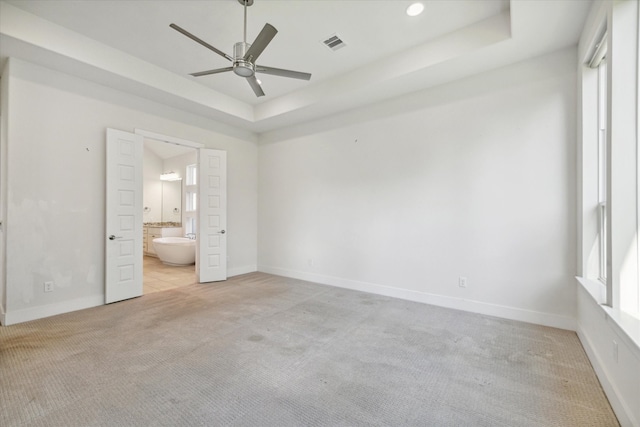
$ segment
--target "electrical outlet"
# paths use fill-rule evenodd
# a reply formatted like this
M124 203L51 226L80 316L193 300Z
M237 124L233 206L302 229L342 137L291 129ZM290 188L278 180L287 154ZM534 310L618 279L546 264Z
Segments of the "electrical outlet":
M615 340L611 342L613 343L612 352L613 358L615 363L618 363L618 344Z
M46 281L48 282L44 282L44 292L52 292L54 289L54 282L52 281Z
M462 277L459 277L459 287L464 288L468 287L467 286L467 279L468 278L460 276Z

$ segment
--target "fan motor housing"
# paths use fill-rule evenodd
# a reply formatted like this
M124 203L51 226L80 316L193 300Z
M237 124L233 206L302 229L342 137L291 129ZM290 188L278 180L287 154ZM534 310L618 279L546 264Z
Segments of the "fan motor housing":
M250 44L242 42L239 42L234 45L234 51L233 72L238 75L244 77L252 77L255 73L255 66L250 62L245 60L244 56L249 48L250 48Z

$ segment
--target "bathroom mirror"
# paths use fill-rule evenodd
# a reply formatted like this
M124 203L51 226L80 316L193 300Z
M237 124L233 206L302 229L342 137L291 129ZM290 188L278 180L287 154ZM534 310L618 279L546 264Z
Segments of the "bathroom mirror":
M162 181L162 209L161 218L162 222L171 222L181 224L182 222L182 180L176 180L174 181Z

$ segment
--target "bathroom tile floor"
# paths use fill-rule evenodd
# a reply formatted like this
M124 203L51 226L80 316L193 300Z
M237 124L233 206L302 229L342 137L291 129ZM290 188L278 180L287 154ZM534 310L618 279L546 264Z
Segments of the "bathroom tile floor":
M197 276L195 270L195 265L183 266L169 266L162 263L158 258L150 256L144 256L143 267L143 292L144 294L178 288L192 284L197 282Z

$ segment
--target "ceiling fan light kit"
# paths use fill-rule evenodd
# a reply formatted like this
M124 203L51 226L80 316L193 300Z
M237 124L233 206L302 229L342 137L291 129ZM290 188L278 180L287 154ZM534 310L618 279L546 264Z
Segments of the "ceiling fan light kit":
M305 80L310 80L311 74L307 73L258 65L255 62L277 33L275 28L267 22L252 44L246 43L247 15L247 7L253 5L254 0L237 0L244 8L244 41L235 43L233 51L234 53L233 57L221 51L175 24L170 24L170 27L228 60L232 62L232 66L228 67L192 73L191 75L196 77L232 71L238 76L246 78L250 86L258 97L266 95L261 87L261 82L256 80L255 72Z
M243 59L245 55L250 46L250 45L244 42L239 42L234 45L234 59L233 72L237 75L244 77L252 77L255 73L255 66L250 62Z

